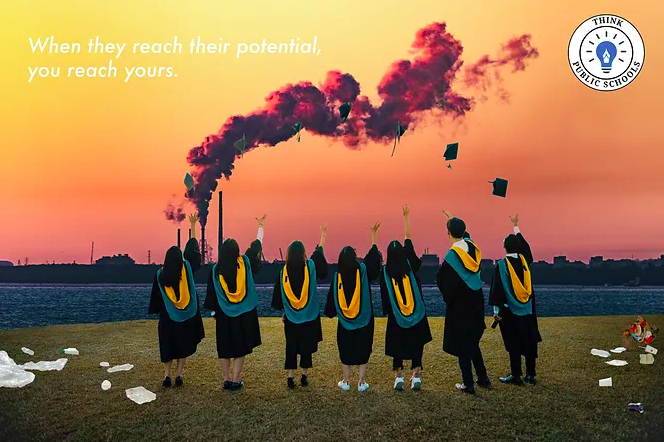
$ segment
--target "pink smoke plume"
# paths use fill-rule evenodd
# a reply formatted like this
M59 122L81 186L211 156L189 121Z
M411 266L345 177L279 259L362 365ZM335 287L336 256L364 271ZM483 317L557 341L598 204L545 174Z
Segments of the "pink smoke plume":
M182 223L185 219L186 215L182 206L174 206L173 204L169 203L164 211L165 216L167 220L172 221L178 225Z
M432 23L417 31L411 50L413 60L399 59L389 67L377 88L381 103L374 106L366 96L360 96L360 85L350 74L337 71L329 71L324 82L317 87L310 82L304 81L294 84L288 84L268 95L263 106L246 115L236 115L228 118L216 135L208 136L202 144L191 149L187 157L196 183L195 190L187 196L197 207L201 224L206 226L209 203L221 177L230 178L238 152L233 143L245 136L247 152L261 145L274 146L295 136L292 126L297 122L309 133L342 141L347 147L356 149L370 141L385 144L393 140L397 124L412 129L431 109L438 109L438 117L460 118L473 109L473 99L453 90L452 86L461 70L463 63L460 58L463 51L462 44L446 31L446 23ZM522 35L503 45L500 55L496 59L485 56L462 72L466 75L458 82L463 86L484 90L492 85L491 78L500 79L499 69L512 65L513 71L524 70L528 59L537 58L538 52L530 43L531 35ZM337 107L346 102L352 103L351 114L345 122L341 121Z

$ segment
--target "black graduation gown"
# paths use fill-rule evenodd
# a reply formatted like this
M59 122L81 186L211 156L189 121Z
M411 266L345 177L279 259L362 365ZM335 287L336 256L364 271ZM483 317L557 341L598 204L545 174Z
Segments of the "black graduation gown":
M405 329L399 326L393 313L392 306L382 268L379 276L382 308L383 314L388 316L385 343L385 354L390 357L408 360L421 356L425 344L432 341L432 337L426 313L422 320L412 327ZM420 292L422 291L422 287L421 282L417 274L421 266L422 262L415 252L412 241L406 238L404 245L408 258ZM403 285L401 281L398 281L399 287L403 294Z
M354 330L346 330L339 322L337 328L337 341L341 363L345 365L362 365L368 363L373 347L374 323L374 318L373 305L371 305L371 318L368 324L364 327ZM382 257L376 245L373 245L363 260L366 267L369 282L374 280L379 276L382 261ZM336 281L333 280L330 286L325 307L324 313L327 317L332 318L336 316L337 312L334 297L334 292ZM347 302L350 303L355 288L354 282L350 283L343 281L347 288L344 292ZM369 285L369 294L371 300L371 288Z
M205 336L199 304L195 316L183 322L175 322L169 317L155 274L150 300L148 314L159 314L158 333L161 362L168 362L176 359L187 358L195 353L198 345ZM196 243L190 242L185 247L184 256L191 266L194 272L201 267L201 256ZM174 291L179 300L179 287L174 287Z
M536 314L536 301L534 289L531 295L533 313L529 315L519 316L511 312L509 308L504 306L506 302L506 294L502 282L502 278L497 265L494 272L488 304L500 307L499 315L502 319L499 325L506 351L510 353L517 353L523 355L534 353L537 358L537 344L542 341L538 326ZM533 260L531 248L519 232L516 236L519 240L519 254L523 255L528 265L532 264ZM520 281L523 283L523 267L520 258L507 257Z
M220 309L212 277L217 277L211 271L208 280L206 297L204 307L215 312L216 328L216 341L218 358L226 359L237 358L252 353L253 349L262 344L261 339L257 308L236 317L229 317ZM249 258L253 275L262 269L261 256L262 246L260 240L255 240L245 254ZM235 281L228 281L230 291L234 289Z
M284 315L284 327L287 346L290 345L297 348L297 354L310 354L315 353L318 349L318 343L323 340L320 316L313 320L298 324L292 322ZM327 262L321 248L317 248L313 253L311 257L315 265L317 281L327 278ZM276 310L284 310L283 301L281 291L282 284L280 274L275 283L271 307ZM304 274L300 275L289 275L292 291L296 294L301 293ZM310 284L316 284L316 281L310 281Z
M437 285L443 296L443 300L446 304L446 311L444 328L443 351L456 356L470 356L477 347L486 327L484 316L484 299L482 289L472 290L449 264L444 260L436 276ZM469 253L474 258L475 249L470 244Z

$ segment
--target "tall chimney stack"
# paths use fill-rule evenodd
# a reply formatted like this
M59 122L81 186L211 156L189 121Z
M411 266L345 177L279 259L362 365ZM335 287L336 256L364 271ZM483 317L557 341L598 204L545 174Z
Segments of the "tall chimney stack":
M191 239L192 235L192 231L190 228L188 234L188 239Z
M178 248L181 248L181 230L179 227L177 230L177 244Z
M201 264L205 264L206 262L206 252L205 227L201 226Z
M222 191L218 191L219 207L219 218L218 241L218 249L217 247L218 254L218 258L217 262L219 263L221 250L223 242L223 210Z

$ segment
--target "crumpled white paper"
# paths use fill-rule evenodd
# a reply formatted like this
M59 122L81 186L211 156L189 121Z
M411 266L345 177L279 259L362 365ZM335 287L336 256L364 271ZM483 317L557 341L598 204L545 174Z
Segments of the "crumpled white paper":
M128 371L134 368L135 367L131 364L125 364L121 365L115 366L108 368L107 373L112 373L122 371Z
M609 360L611 361L607 361L606 363L613 366L623 366L628 365L627 361L621 360Z
M614 349L609 350L611 351L609 352L616 353L621 353L627 350L625 347L618 347Z
M150 402L156 400L156 394L146 389L142 386L126 389L126 397L138 404L142 404Z
M33 382L35 378L34 374L19 367L8 355L5 351L0 351L0 387L15 388L21 388Z
M608 358L610 355L610 353L604 350L594 349L594 347L591 351L591 354L594 355L599 356L604 358Z
M40 361L36 363L34 362L28 362L18 366L25 370L50 371L61 371L69 360L66 358L61 358L54 361Z

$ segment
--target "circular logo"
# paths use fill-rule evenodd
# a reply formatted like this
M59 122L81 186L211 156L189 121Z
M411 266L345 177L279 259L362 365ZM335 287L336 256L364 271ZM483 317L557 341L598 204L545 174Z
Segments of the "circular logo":
M575 76L588 87L600 91L612 91L620 89L631 83L638 75L643 67L645 56L645 48L643 40L637 29L629 22L622 17L610 14L603 14L589 18L577 27L572 36L569 43L568 54L570 66Z

